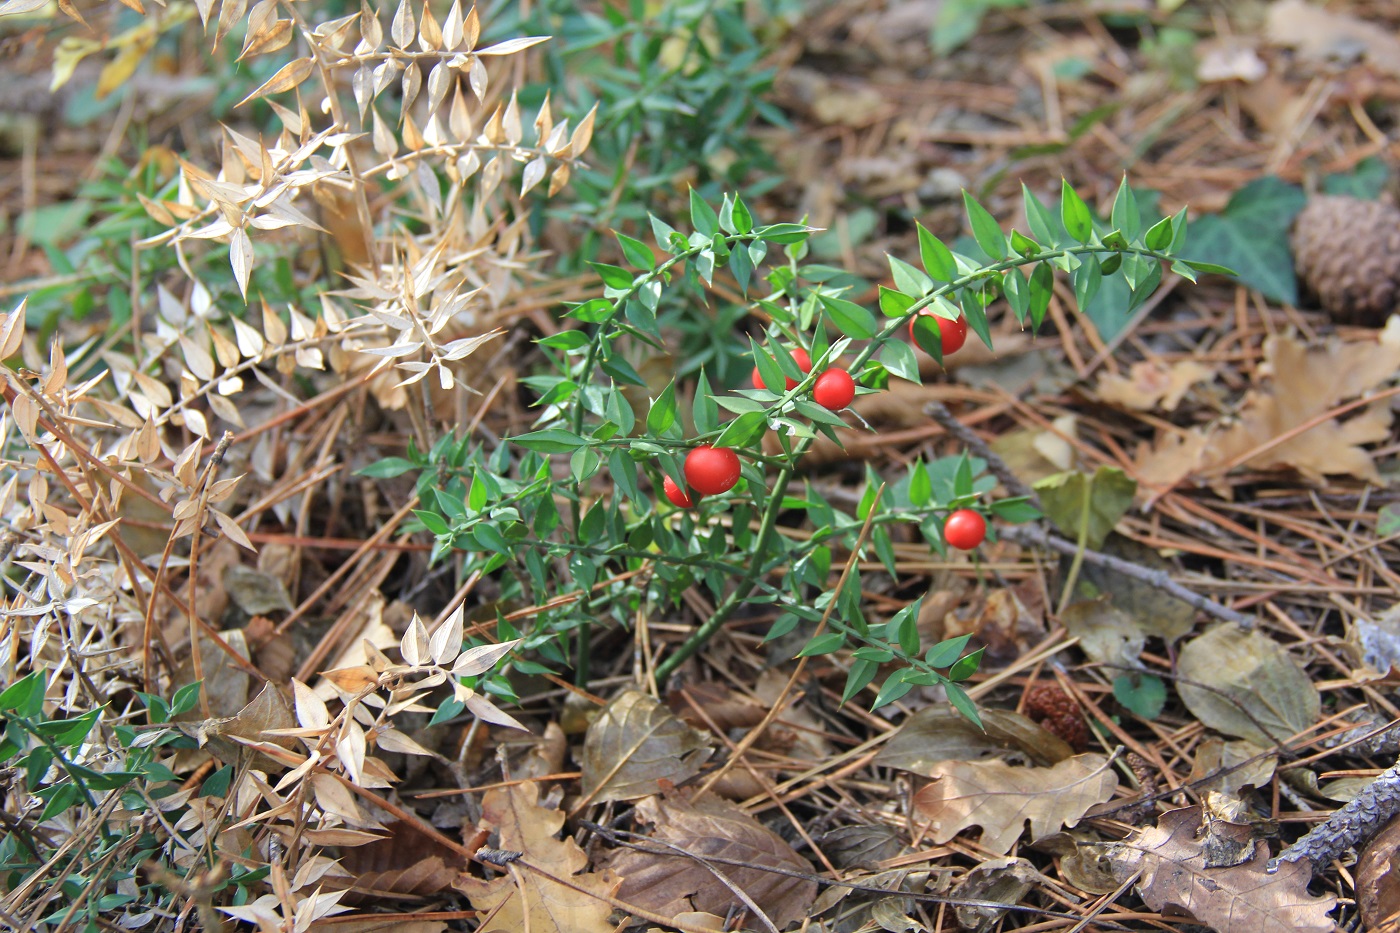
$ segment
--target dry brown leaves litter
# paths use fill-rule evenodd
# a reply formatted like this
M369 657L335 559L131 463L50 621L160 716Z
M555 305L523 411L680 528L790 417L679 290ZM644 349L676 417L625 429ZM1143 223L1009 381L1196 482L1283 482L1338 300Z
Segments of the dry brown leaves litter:
M1270 381L1248 394L1236 423L1165 435L1139 452L1135 471L1141 483L1158 488L1169 488L1189 478L1210 480L1238 466L1261 470L1291 468L1320 483L1326 475L1345 474L1378 484L1381 479L1370 454L1361 445L1386 440L1392 419L1388 403L1378 402L1361 406L1361 412L1344 420L1326 416L1338 403L1364 396L1394 377L1400 366L1400 320L1393 318L1378 338L1346 342L1332 340L1328 346L1312 347L1292 336L1271 336L1264 342L1264 361L1255 376Z
M594 802L634 799L661 792L663 781L675 786L694 776L713 751L706 735L688 726L659 701L639 691L626 690L607 705L590 726L584 743L582 789L587 798Z

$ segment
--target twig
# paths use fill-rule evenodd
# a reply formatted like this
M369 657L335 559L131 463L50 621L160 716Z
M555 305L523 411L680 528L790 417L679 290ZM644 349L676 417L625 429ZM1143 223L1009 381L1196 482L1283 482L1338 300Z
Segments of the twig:
M1255 625L1253 618L1191 590L1173 579L1166 571L1146 567L1131 561L1087 548L1081 548L1075 543L1037 526L1026 525L1002 528L997 532L1001 538L1021 544L1044 547L1069 555L1081 554L1084 563L1106 568L1157 588L1187 603L1195 609L1218 619L1236 624L1247 630Z
M1335 812L1324 822L1316 826L1268 863L1267 870L1273 873L1285 862L1307 862L1314 873L1350 848L1358 847L1385 826L1400 810L1400 759L1397 763L1381 774L1352 800Z

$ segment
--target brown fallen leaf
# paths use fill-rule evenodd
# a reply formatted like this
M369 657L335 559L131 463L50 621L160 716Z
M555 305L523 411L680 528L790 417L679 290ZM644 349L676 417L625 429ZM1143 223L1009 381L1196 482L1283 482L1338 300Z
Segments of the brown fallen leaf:
M1165 411L1174 411L1186 393L1197 383L1214 378L1215 369L1192 360L1183 360L1170 365L1160 360L1147 360L1132 365L1127 376L1108 372L1099 379L1098 395L1104 401L1136 410L1148 411L1160 408Z
M1336 897L1314 897L1306 891L1312 872L1300 862L1284 862L1273 875L1264 870L1269 857L1267 845L1257 845L1250 860L1228 867L1208 868L1204 836L1197 838L1203 824L1200 806L1173 810L1161 816L1158 826L1146 828L1116 847L1115 869L1122 879L1141 871L1135 887L1152 910L1184 913L1221 933L1249 933L1281 929L1305 933L1330 933L1336 926L1327 914L1336 904Z
M532 781L489 790L483 795L481 830L498 834L498 848L522 852L527 861L557 878L567 880L572 887L551 880L525 866L511 865L508 873L487 880L462 873L452 885L467 895L475 909L493 913L493 920L481 928L480 933L515 933L528 928L533 933L601 933L615 929L608 919L613 907L601 897L612 893L618 879L611 871L585 872L589 858L572 838L556 838L566 819L562 811L539 806L539 786Z
M635 799L659 793L662 780L677 785L694 776L713 751L707 735L688 726L657 700L639 691L626 690L610 702L588 728L583 748L581 786L586 799L593 803Z
M1296 48L1305 57L1319 59L1334 58L1350 58L1363 53L1370 64L1391 75L1400 75L1400 42L1391 31L1378 24L1300 0L1279 0L1269 6L1265 32L1272 43Z
M1400 912L1400 869L1400 864L1396 860L1400 852L1400 820L1393 820L1366 846L1355 869L1357 899L1365 929L1373 931L1388 921L1394 924L1394 919Z
M344 849L339 864L353 876L353 884L356 892L373 894L379 897L400 895L429 896L449 889L465 865L410 823L395 821L385 825L386 836L362 846ZM353 902L354 897L347 897L345 902Z
M1061 739L1026 717L1013 711L990 708L979 711L983 729L979 728L949 706L937 705L921 709L908 716L895 735L886 743L874 760L875 764L930 776L945 760L969 761L986 758L1004 758L1016 756L1039 765L1050 765L1073 756L1073 750Z
M709 795L693 802L678 794L665 797L649 797L636 804L637 818L654 825L649 838L675 847L668 853L638 849L616 849L602 862L624 877L618 898L668 916L692 910L722 915L743 904L730 885L743 891L780 928L807 915L817 891L816 882L777 873L771 869L811 873L811 866L781 838L738 807ZM705 862L708 857L724 858L726 862Z
M928 774L935 780L915 793L913 800L917 818L930 821L930 831L935 843L947 842L964 830L974 826L982 826L981 847L1000 856L1010 850L1029 821L1033 840L1075 825L1091 806L1109 800L1117 787L1117 780L1106 756L1090 753L1073 756L1048 767L1014 767L1000 761L940 761Z
M1317 686L1276 641L1257 631L1247 632L1231 624L1220 624L1183 646L1177 662L1178 694L1193 715L1211 729L1248 740L1260 746L1272 747L1311 727L1318 718L1321 702Z
M1376 402L1343 421L1328 419L1290 436L1343 401L1364 395L1392 378L1400 368L1400 317L1392 317L1378 337L1346 342L1331 341L1326 346L1310 347L1291 336L1270 336L1264 343L1264 361L1256 375L1271 378L1247 396L1236 423L1164 435L1156 443L1140 447L1136 459L1136 476L1143 485L1166 489L1188 478L1207 479L1220 476L1235 465L1256 470L1293 469L1319 483L1325 475L1346 474L1380 485L1380 478L1369 452L1360 445L1386 440L1392 419L1387 402Z

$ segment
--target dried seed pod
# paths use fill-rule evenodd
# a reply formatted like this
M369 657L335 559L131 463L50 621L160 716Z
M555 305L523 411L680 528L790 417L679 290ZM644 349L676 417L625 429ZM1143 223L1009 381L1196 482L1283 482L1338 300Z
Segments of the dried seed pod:
M1338 323L1381 326L1396 309L1400 294L1400 211L1388 204L1348 196L1314 196L1296 218L1290 236L1297 274L1305 289L1315 295L1322 306Z

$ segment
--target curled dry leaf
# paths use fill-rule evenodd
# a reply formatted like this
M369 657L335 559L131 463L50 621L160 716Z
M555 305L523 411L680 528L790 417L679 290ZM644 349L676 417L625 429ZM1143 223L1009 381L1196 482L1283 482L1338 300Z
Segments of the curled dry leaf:
M1116 870L1122 879L1141 871L1135 886L1151 910L1181 912L1222 933L1257 933L1262 930L1284 929L1305 933L1330 933L1336 926L1327 915L1337 902L1334 897L1314 897L1306 891L1312 872L1300 862L1283 862L1276 873L1270 874L1264 869L1269 856L1266 845L1258 845L1250 860L1230 867L1208 868L1205 838L1197 838L1203 824L1199 806L1172 810L1161 817L1158 826L1142 830L1116 848Z
M567 883L555 882L527 866L512 864L508 873L488 879L462 874L452 885L467 895L475 909L491 913L492 920L481 928L480 933L513 933L527 929L535 933L602 933L615 929L607 919L613 908L599 896L611 893L617 880L612 871L585 872L589 858L572 838L556 838L566 819L562 811L538 805L539 787L533 781L487 790L482 801L481 831L497 834L497 848L521 852L530 864Z
M739 888L780 928L807 915L817 891L816 882L777 873L771 869L809 873L812 867L777 835L735 805L708 796L692 802L676 794L665 798L649 797L636 804L638 818L654 825L650 838L673 846L666 852L631 849L614 850L605 861L609 867L625 877L617 895L622 900L667 915L696 910L722 915L744 905L729 885ZM726 862L708 862L707 857L723 857Z
M1070 757L1050 767L1014 767L1000 761L948 761L937 764L929 774L935 780L914 794L916 817L930 822L930 832L935 842L947 842L964 830L974 826L982 826L981 847L996 854L1005 854L1020 836L1028 820L1033 840L1075 825L1091 806L1109 800L1118 783L1106 757L1091 753Z
M582 754L582 791L592 803L634 799L660 792L662 780L677 785L696 775L713 750L706 735L688 726L654 698L635 690L627 690L610 702L588 728Z
M1135 410L1148 411L1160 408L1165 411L1174 411L1188 391L1197 383L1213 378L1215 370L1193 360L1184 360L1170 365L1160 360L1149 360L1136 363L1131 367L1127 376L1116 373L1106 373L1099 379L1098 394L1104 401Z
M1208 727L1269 748L1314 725L1320 712L1320 696L1316 686L1280 645L1262 633L1222 623L1183 646L1177 665L1179 695L1192 714Z
M450 889L463 867L460 860L453 862L453 852L444 849L410 823L395 821L385 825L388 835L365 845L346 850L341 855L340 864L351 873L355 887L360 890L417 896L431 896Z

